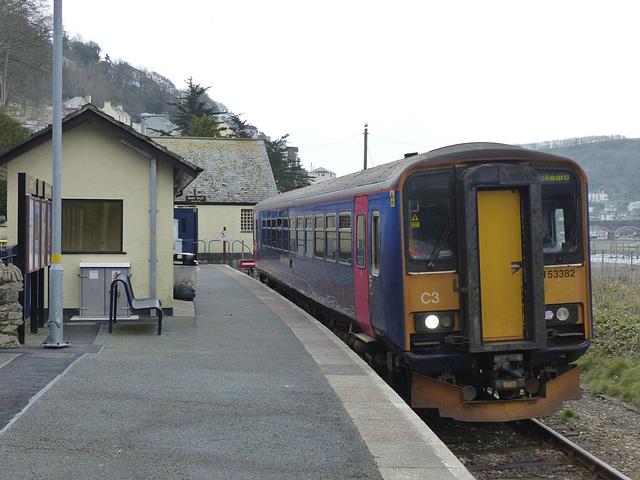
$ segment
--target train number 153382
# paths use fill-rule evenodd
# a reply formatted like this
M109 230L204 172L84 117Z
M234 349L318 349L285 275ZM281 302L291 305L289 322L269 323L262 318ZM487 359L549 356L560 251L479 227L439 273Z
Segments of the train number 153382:
M576 275L576 270L572 268L570 269L562 269L544 270L544 278L551 278L555 279L564 278L574 278Z

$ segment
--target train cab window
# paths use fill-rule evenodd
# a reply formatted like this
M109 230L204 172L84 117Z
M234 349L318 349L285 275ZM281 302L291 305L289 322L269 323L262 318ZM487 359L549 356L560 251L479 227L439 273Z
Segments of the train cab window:
M314 243L313 220L313 216L310 215L305 217L305 255L309 256L313 256L314 247Z
M362 269L366 268L366 218L364 214L358 214L356 220L356 264L358 268Z
M297 252L300 254L304 254L305 245L304 232L304 217L296 217L297 243Z
M326 257L327 260L336 260L337 246L337 238L336 217L336 213L331 213L326 215L325 221Z
M263 246L266 246L268 242L267 241L268 236L267 219L262 218L261 225L262 226L261 231L261 242Z
M418 272L452 270L456 270L456 261L453 242L453 199L452 176L449 171L439 173L420 173L410 176L405 183L403 189L405 248L407 270L411 272Z
M373 275L378 275L380 270L380 216L379 212L373 212L371 219L372 224L371 229L371 249L372 271Z
M339 213L338 229L339 257L339 263L352 264L352 237L351 212Z
M318 258L324 258L325 247L324 236L324 216L322 214L314 216L314 229L315 235L314 252L314 256Z
M569 171L541 171L542 219L542 232L544 259L545 265L553 265L583 262L582 241L581 207L577 180L574 174Z

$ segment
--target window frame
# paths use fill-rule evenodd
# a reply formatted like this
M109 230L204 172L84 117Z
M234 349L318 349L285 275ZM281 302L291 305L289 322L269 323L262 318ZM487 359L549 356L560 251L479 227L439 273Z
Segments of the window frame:
M345 212L339 212L338 217L338 259L339 263L347 265L352 265L353 261L353 233L352 214L349 210ZM343 226L342 218L348 218L348 226ZM343 255L343 246L348 246L348 251L345 250Z
M124 246L124 199L62 199L61 226L61 234L62 238L61 245L61 254L84 254L88 253L95 254L121 254L126 253L123 248ZM70 219L65 219L67 209L72 204L106 204L119 206L119 225L110 225L106 228L112 229L115 227L119 229L119 248L115 250L87 249L82 249L64 248L66 243L74 241L69 239L65 242L65 236L69 234L69 229L74 228L68 223Z

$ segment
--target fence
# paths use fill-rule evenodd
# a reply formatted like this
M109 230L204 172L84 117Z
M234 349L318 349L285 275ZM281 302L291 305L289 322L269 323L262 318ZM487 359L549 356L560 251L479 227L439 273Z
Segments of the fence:
M10 264L16 264L17 255L18 247L17 245L7 245L6 240L0 240L0 259L5 265Z

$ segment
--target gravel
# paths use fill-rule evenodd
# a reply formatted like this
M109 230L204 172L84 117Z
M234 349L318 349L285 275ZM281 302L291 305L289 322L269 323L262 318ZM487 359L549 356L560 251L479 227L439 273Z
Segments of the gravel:
M603 395L593 397L589 391L583 388L583 399L564 402L563 410L552 416L540 419L546 425L556 428L561 425L558 431L564 434L570 433L570 439L592 454L610 465L633 480L640 480L640 408ZM560 421L561 414L569 410L576 412L576 416L565 422Z

